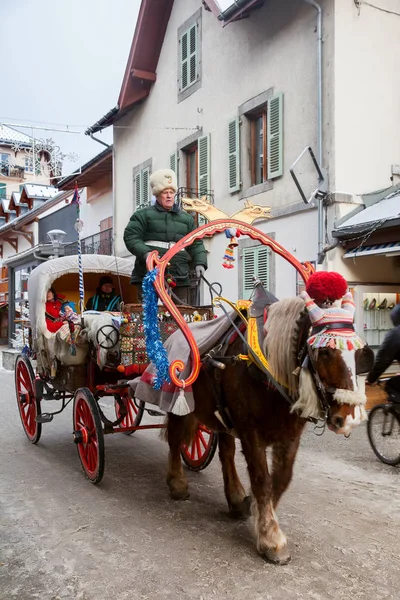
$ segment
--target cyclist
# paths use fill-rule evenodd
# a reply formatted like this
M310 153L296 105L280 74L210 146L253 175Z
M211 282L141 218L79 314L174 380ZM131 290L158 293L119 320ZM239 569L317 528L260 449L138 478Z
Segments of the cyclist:
M378 351L374 366L367 376L367 385L374 385L378 379L389 366L396 360L400 362L400 304L397 304L392 310L390 315L394 326L386 335ZM385 388L390 398L400 411L400 374L387 381Z

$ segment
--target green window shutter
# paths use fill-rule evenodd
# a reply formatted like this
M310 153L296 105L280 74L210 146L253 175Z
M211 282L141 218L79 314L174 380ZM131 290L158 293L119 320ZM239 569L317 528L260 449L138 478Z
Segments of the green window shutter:
M141 203L143 207L146 206L150 205L150 192L149 185L150 169L146 168L141 171Z
M134 205L136 211L140 208L141 200L141 175L140 170L138 173L134 174Z
M268 168L268 179L272 179L281 176L283 173L283 94L278 94L269 100L268 106L267 123L267 146Z
M229 192L232 193L240 190L241 185L240 176L240 130L239 117L238 117L228 123L228 143L229 165Z
M176 152L171 155L170 156L170 169L175 172L176 176L177 176L178 186L179 188L179 156L178 152Z
M180 84L181 91L185 90L188 87L189 81L188 73L189 69L189 58L188 37L188 32L185 32L182 36L180 41L181 49L181 86Z
M184 91L188 87L196 82L198 78L197 38L197 25L195 24L181 36L180 41L180 91Z
M199 195L200 197L208 192L207 191L211 188L210 182L210 134L203 136L198 139L198 166L199 188Z
M0 200L1 198L5 199L6 197L6 184L4 183L0 183Z
M197 81L197 26L195 25L190 28L188 32L189 40L189 85L191 85Z
M242 267L243 283L243 299L249 299L253 291L254 285L254 276L258 277L267 290L269 287L269 248L265 246L255 246L257 247L243 248L243 263Z

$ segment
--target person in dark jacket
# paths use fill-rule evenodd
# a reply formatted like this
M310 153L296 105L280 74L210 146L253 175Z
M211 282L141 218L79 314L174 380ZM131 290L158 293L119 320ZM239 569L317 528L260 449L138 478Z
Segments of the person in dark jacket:
M386 335L378 351L374 366L367 376L367 384L373 385L389 366L396 360L400 362L400 304L397 304L391 311L391 317L394 327ZM390 378L386 385L386 389L391 397L396 402L400 402L400 376Z
M155 204L136 211L132 216L124 232L124 241L127 248L136 258L132 274L131 283L138 287L138 300L142 301L142 292L141 285L146 272L146 257L150 251L156 249L161 256L175 243L192 231L195 227L193 218L185 211L179 209L175 202L175 194L177 190L177 179L175 173L169 169L163 169L153 173L150 178L151 193L157 198ZM197 277L200 278L204 273L207 267L207 257L205 248L202 240L195 240L191 246L177 253L171 261L168 274L172 280L173 292L184 304L189 304L189 294L190 284L189 275L190 267L194 269Z
M89 298L86 305L85 310L108 311L119 311L119 305L122 301L121 297L116 292L113 286L113 281L111 277L107 276L102 276L99 281L95 296Z

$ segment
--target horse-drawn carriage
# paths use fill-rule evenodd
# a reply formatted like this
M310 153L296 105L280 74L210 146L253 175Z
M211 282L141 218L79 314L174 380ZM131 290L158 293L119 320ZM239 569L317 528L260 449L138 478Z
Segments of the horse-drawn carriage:
M17 358L15 368L15 382L18 405L23 427L29 440L35 444L39 441L43 424L49 422L73 401L73 435L84 472L90 481L97 483L102 479L105 461L104 434L121 432L129 435L140 429L163 428L163 424L141 424L145 411L152 416L161 416L160 411L148 409L129 394L128 380L144 372L148 364L143 328L142 305L133 302L133 289L129 283L132 267L132 260L99 255L82 255L82 264L87 298L94 294L100 276L104 274L112 275L125 304L121 306L121 311L100 313L96 311L83 312L81 322L75 325L73 337L67 322L55 333L49 332L45 317L46 293L52 286L71 302L79 303L78 256L67 256L42 263L32 272L28 287L31 330L31 347ZM215 452L217 440L215 434L200 424L191 443L182 445L182 458L190 469L200 470L209 464ZM179 310L188 322L199 315L203 320L213 317L210 307L183 307ZM165 311L161 305L159 311L161 328L164 340L177 328L172 318L165 315ZM113 422L105 416L99 400L106 396L113 396L116 416ZM48 400L58 400L61 407L50 412L43 412Z
M250 503L235 468L235 437L239 438L248 467L254 506L253 512L258 551L267 560L284 565L290 559L286 539L279 527L275 511L280 499L290 482L301 435L308 420L346 435L363 420L365 397L359 375L369 369L371 352L353 329L354 305L350 298L343 299L343 306L324 311L310 300L297 297L278 301L257 285L253 301L227 302L232 310L212 321L217 329L224 322L220 338L214 330L203 334L212 311L203 308L202 321L189 326L193 313L178 310L167 293L165 283L166 268L172 257L195 240L232 228L267 246L292 264L306 282L312 272L308 264L301 264L282 247L254 226L236 220L218 218L183 237L160 258L155 250L147 258L148 275L144 303L151 306L149 289L156 291L163 304L163 319L168 315L177 331L167 339L166 347L181 336L189 349L185 362L179 354L169 357L163 385L173 387L176 403L190 393L196 401L183 403L185 410L176 410L175 403L167 413L167 438L169 446L167 481L172 499L188 498L188 484L182 466L182 457L189 466L199 469L208 464L214 453L217 433L226 497L232 517L248 516ZM165 427L161 425L139 425L145 407L137 398L143 399L139 386L152 386L165 361L163 352L154 352L151 365L147 367L139 305L130 306L129 276L132 263L123 259L82 256L86 291L93 291L98 273L109 273L119 278L126 308L119 314L103 314L101 319L84 314L82 345L75 339L75 354L55 340L45 327L44 316L45 293L53 282L71 299L78 286L78 264L76 259L58 259L40 266L32 273L28 286L34 350L37 358L36 376L29 359L21 354L16 363L16 384L18 404L25 433L34 444L40 438L41 424L53 417L41 413L41 400L50 395L62 401L61 411L73 399L73 421L74 435L83 469L91 481L98 482L104 472L104 434L114 431L129 433L139 428ZM103 396L115 396L116 420L112 423L102 413L97 401ZM128 394L129 362L138 376L142 373L135 398ZM152 328L162 325L156 299L152 298ZM267 464L266 449L272 447L271 473ZM131 351L130 361L122 356ZM125 348L123 337L130 341Z

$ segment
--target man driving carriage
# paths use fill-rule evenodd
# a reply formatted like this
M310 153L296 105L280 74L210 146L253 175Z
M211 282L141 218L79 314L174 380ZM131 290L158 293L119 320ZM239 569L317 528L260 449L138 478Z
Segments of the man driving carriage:
M176 175L171 169L162 169L153 173L150 178L151 193L157 198L155 204L136 211L132 216L124 232L124 241L127 248L136 258L135 264L132 274L131 283L137 287L139 301L142 302L142 282L146 272L146 258L150 251L156 249L161 256L175 243L192 231L195 227L193 218L185 211L180 209L175 202L175 194L177 190L177 180ZM197 277L200 278L207 268L207 257L205 248L202 240L196 240L187 250L183 249L172 258L167 277L167 282L173 290L174 295L184 304L190 304L189 292L190 288L189 274L190 268L194 268Z

